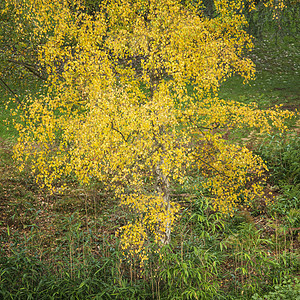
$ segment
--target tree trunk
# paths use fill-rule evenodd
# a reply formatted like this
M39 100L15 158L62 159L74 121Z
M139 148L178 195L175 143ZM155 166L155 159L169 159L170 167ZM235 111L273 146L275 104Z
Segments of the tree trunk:
M171 226L169 218L170 212L170 183L168 178L162 171L161 166L162 166L164 162L163 158L162 157L160 162L156 167L157 183L156 188L159 195L162 196L163 200L163 210L164 208L166 212L167 220L165 226L164 232L161 232L161 241L163 245L169 244L171 239Z
M158 194L162 197L163 201L162 205L166 215L167 219L165 226L164 231L160 232L161 238L161 244L165 245L169 244L171 239L171 235L170 212L170 183L168 177L163 172L161 167L163 166L164 162L164 156L162 156L159 163L156 165L155 170L157 180L156 185L156 189ZM157 89L158 84L161 80L161 76L160 73L156 74L155 75L153 71L150 75L150 97L153 98L155 90ZM155 135L153 137L156 145L164 151L165 150L164 146L159 143ZM160 126L159 131L160 136L165 133L164 126Z

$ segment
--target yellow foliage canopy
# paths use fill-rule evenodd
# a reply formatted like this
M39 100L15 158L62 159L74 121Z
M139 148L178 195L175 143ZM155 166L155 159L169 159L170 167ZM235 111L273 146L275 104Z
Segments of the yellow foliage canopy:
M30 159L37 181L53 190L58 179L65 175L75 176L81 183L88 184L92 178L105 183L119 195L126 194L122 204L132 206L137 212L137 223L128 225L123 231L132 233L132 242L142 246L147 234L154 234L156 242L166 242L178 207L169 201L170 184L177 182L182 183L189 168L198 168L203 177L203 185L211 190L215 208L230 214L241 196L249 200L262 195L262 184L251 181L254 175L261 177L266 167L261 159L246 148L231 144L222 137L223 131L235 128L256 128L263 132L268 132L275 127L280 130L284 130L284 119L291 115L278 109L261 111L254 104L246 105L232 101L226 102L216 97L220 84L235 73L241 75L246 81L254 77L254 66L251 60L244 56L244 51L253 47L250 36L245 32L246 21L242 13L243 1L215 0L217 15L213 20L205 17L197 7L174 0L123 0L101 1L98 12L89 16L79 0L69 6L68 1L54 0L28 0L16 2L16 14L30 12L27 17L34 27L33 35L44 37L47 41L38 48L40 62L48 71L47 94L29 100L22 124L18 124L20 135L15 151L15 156L22 166ZM145 187L145 177L152 183L152 191ZM134 234L132 227L141 233Z

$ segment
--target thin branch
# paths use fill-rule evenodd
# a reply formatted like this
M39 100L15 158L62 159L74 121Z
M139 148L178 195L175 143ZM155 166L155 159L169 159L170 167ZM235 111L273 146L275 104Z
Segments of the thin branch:
M138 130L134 130L128 135L127 140L128 142L130 138L133 134L137 133L136 134L140 133L139 132ZM132 142L134 142L135 138L137 135L133 136Z
M113 122L111 122L111 129L117 132L122 136L123 139L127 144L128 138L126 139L122 132L115 128L114 127Z
M219 175L224 176L228 178L229 178L231 177L225 174L225 173L220 171L213 166L209 163L199 157L197 157L200 161L208 166L212 169L216 171Z
M43 76L35 69L34 70L34 66L27 63L11 59L8 59L8 63L9 62L22 66L32 73L33 74L42 80L46 81L47 79L47 78Z
M192 123L196 126L204 137L208 144L210 145L219 152L220 152L220 150L216 148L214 144L210 141L207 138L207 137L203 131L203 129L207 129L211 130L215 129L219 127L220 123L216 123L218 124L216 126L212 128L208 128L200 126L199 125L194 123L189 116L189 119L191 122Z
M14 92L2 78L0 78L0 81L3 85L10 93L14 95L14 96L17 100L21 107L24 108L23 104L20 99L18 95Z
M152 130L154 142L156 143L157 147L157 149L160 149L165 150L163 144L158 141L158 138L155 132L154 127L154 123L152 119L151 122L151 123L153 130Z
M200 126L191 119L191 116L189 116L189 118L190 122L194 124L197 128L201 130L202 129L212 130L216 129L220 127L220 123L218 122L215 123L217 124L213 127L208 127Z
M173 193L175 194L170 194L170 197L187 197L194 198L198 196L196 195L194 195L186 193L179 194Z

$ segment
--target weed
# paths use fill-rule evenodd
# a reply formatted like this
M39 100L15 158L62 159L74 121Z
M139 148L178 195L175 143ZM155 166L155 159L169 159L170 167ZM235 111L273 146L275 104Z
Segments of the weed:
M259 294L254 294L252 297L253 300L273 300L277 299L292 300L299 299L300 297L300 283L297 277L293 278L285 277L283 281L279 284L275 285L274 290L262 296L257 295Z

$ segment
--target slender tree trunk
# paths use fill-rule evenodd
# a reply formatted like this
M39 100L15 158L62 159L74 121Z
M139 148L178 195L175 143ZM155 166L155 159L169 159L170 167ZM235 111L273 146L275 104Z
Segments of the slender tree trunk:
M170 218L170 183L168 178L162 171L161 166L162 166L164 162L163 158L162 156L160 163L156 166L157 184L156 188L158 193L162 196L163 200L163 209L165 209L167 219L165 225L164 232L161 232L161 243L165 245L170 243L171 237L171 226L169 218Z
M166 215L167 219L165 222L165 226L164 231L161 232L161 241L164 246L170 243L171 237L170 211L170 183L168 177L163 173L162 168L164 164L164 156L162 156L159 163L155 166L155 174L157 179L156 186L157 193L162 197L163 201L162 205ZM157 86L161 79L161 75L150 74L150 97L153 98L154 93L157 88ZM160 147L164 152L164 146L159 143L154 135L154 140L156 145ZM159 130L159 134L161 135L165 133L164 127L162 125Z

